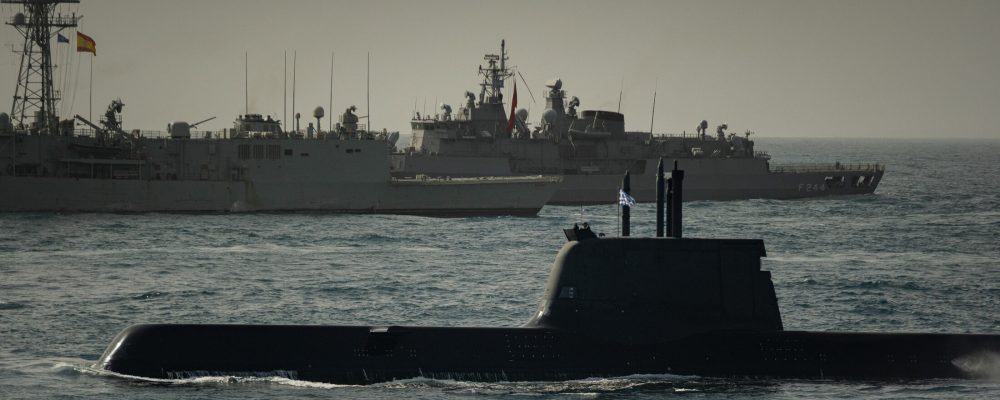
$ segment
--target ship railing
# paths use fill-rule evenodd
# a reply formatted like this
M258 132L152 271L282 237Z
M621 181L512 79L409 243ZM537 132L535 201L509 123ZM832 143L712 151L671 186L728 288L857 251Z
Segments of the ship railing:
M135 137L156 138L170 138L167 133L160 131L131 130L125 132ZM90 128L79 128L74 130L74 136L85 137L95 137L95 130ZM192 132L192 137L201 137L199 136L195 136L195 132Z
M800 164L773 164L769 167L771 172L780 173L796 173L819 172L881 172L885 170L885 165L876 163L853 163L847 164L846 163L822 163Z
M164 131L146 130L140 130L138 133L140 137L154 139L166 139L170 137L168 133ZM191 132L192 137L197 137L195 132Z
M684 139L701 140L702 135L695 133L688 134L685 130L681 134L673 133L654 133L651 137L658 138L665 138ZM717 141L718 139L717 134L713 133L706 133L704 137L706 141ZM625 134L638 134L643 133L648 135L650 132L641 132L629 131Z
M651 134L652 138L663 139L675 138L686 139L696 139L700 137L693 135L689 135L685 133L680 134L672 133L657 133ZM648 132L627 132L627 134L633 134L644 133L648 135Z
M47 18L48 20L47 24L53 27L58 27L62 28L71 27L76 27L79 20L75 15L55 15ZM20 28L33 23L20 14L18 14L6 20L5 23L16 27L20 29ZM14 3L26 3L23 1L14 1Z
M211 131L206 130L204 131L195 131L190 131L191 138L196 139L221 139L225 138L225 130ZM155 130L134 130L130 132L142 138L159 139L169 139L170 135L168 132Z
M74 130L74 136L93 137L94 135L94 130L89 128L85 129L79 129L79 128Z
M213 140L232 139L232 130L223 129L221 130L211 131L207 130L201 131L190 131L190 139L204 139ZM135 129L126 132L135 137L150 139L170 139L171 135L167 131L151 130L141 130ZM392 133L390 132L367 132L365 124L359 124L357 131L351 136L358 139L380 140L380 135L384 133ZM273 135L279 138L307 139L306 132L300 132L296 135L294 131L290 131L282 135ZM88 128L86 129L79 128L74 130L74 135L84 137L94 137L96 130ZM324 131L315 135L316 139L331 138L338 137L337 133ZM256 134L265 135L262 131ZM258 138L258 136L252 136L251 137Z
M126 132L132 135L140 138L157 139L169 139L170 135L168 132L155 130L140 130L136 129L127 131ZM225 130L209 131L205 131L190 131L191 138L200 139L221 139L225 138ZM82 129L74 129L74 135L84 137L93 137L95 134L95 130L90 128Z

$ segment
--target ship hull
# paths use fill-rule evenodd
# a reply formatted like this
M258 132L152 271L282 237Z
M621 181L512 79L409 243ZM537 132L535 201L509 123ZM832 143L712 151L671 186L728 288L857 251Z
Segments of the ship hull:
M100 157L79 152L81 148L94 148L99 142L93 138L46 135L16 135L0 141L0 153L11 149L20 156L13 158L0 158L0 211L163 212L317 211L343 213L380 213L449 216L482 215L536 215L555 191L559 179L551 177L512 177L488 179L455 179L401 180L390 177L386 142L365 139L304 139L253 138L169 139L137 138L131 152L126 147L107 147L118 152L118 158Z
M23 177L0 176L0 187L5 195L0 196L0 210L11 212L59 211L64 212L241 212L308 211L339 213L373 213L448 216L498 215L534 216L556 189L553 179L505 179L483 180L360 182L284 181L186 181Z
M723 332L696 334L681 339L639 344L609 341L547 328L443 328L332 326L165 325L137 325L120 333L102 356L97 367L121 374L156 379L179 379L203 376L280 376L300 380L344 384L366 384L417 377L474 381L554 381L639 374L666 374L732 377L759 377L809 379L891 379L978 378L992 367L983 363L1000 352L1000 335L800 332Z
M786 199L865 194L874 193L885 171L876 165L843 165L837 164L771 169L766 160L750 158L683 158L677 160L679 168L686 171L683 199L687 201L706 200ZM488 175L501 176L518 175L505 158L489 157L460 157L409 155L394 154L393 159L393 173L398 176L411 176L419 174L430 176L467 176ZM576 173L562 175L563 181L547 204L568 205L586 205L615 203L618 196L615 188L621 185L622 173ZM638 202L651 202L655 200L655 167L658 159L638 160L630 170L632 194Z

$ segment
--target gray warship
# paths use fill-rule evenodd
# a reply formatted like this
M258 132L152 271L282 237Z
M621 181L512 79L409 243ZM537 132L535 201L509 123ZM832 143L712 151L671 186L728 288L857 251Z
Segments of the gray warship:
M50 40L62 29L75 27L80 16L58 14L60 3L77 3L73 0L1 0L24 9L7 22L25 37L20 74L11 114L0 114L0 211L169 212L311 211L358 213L423 214L441 216L478 215L536 215L556 189L559 177L516 177L436 179L429 178L405 179L390 177L388 156L399 133L369 131L351 107L343 113L336 128L323 132L318 124L326 112L320 106L315 109L316 128L300 133L296 117L295 131L284 131L280 120L249 113L239 116L231 129L209 132L197 128L208 120L191 123L180 121L169 124L166 133L122 129L123 102L115 99L96 123L78 115L61 121L55 112L59 94L53 90Z
M547 81L546 108L534 130L527 125L527 110L519 109L508 117L503 99L504 82L514 78L508 60L505 43L501 42L500 54L487 54L478 70L482 78L479 96L467 91L464 105L453 114L451 105L443 104L434 116L414 114L410 145L392 155L392 174L397 177L428 176L511 176L541 174L561 175L564 179L549 204L598 204L615 202L618 197L609 190L626 170L639 179L652 180L657 160L661 157L679 160L679 167L689 172L686 200L788 199L835 195L868 194L875 190L884 173L884 166L876 163L854 164L836 163L822 164L772 165L768 153L755 150L750 130L741 135L726 132L728 125L718 125L715 136L707 133L708 123L702 120L695 134L670 135L625 131L624 114L615 111L593 110L576 111L581 101L576 97L567 98L561 79ZM656 197L652 191L639 189L634 194L637 201L650 202Z

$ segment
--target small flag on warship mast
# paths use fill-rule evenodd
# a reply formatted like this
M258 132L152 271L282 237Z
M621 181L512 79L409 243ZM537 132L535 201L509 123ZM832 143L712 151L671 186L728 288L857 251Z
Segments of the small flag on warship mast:
M636 203L635 199L623 190L619 188L619 205L622 206L634 207Z
M507 132L509 133L513 131L515 124L515 118L516 118L515 114L517 103L517 94L516 81L515 79L514 84L512 99L511 104L511 110L508 121Z
M96 44L94 40L90 37L77 31L77 52L89 52L96 56Z

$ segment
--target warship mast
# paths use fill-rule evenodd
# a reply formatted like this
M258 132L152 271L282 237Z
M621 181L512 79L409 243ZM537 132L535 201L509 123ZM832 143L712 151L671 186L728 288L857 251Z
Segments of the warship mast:
M66 28L76 27L80 17L74 14L67 16L55 13L61 3L79 3L79 0L0 0L3 4L19 4L23 6L23 12L18 12L7 24L13 26L24 38L18 81L12 105L11 119L15 127L28 128L35 133L53 134L58 132L58 118L55 105L59 99L54 91L50 42L54 35Z
M484 68L480 66L479 72L483 77L482 88L479 101L480 105L485 104L497 104L502 106L502 90L504 86L504 81L512 75L511 71L506 67L506 62L509 58L506 53L505 46L505 40L501 40L501 52L499 55L495 54L488 54L484 56L484 61L488 62L488 67Z

